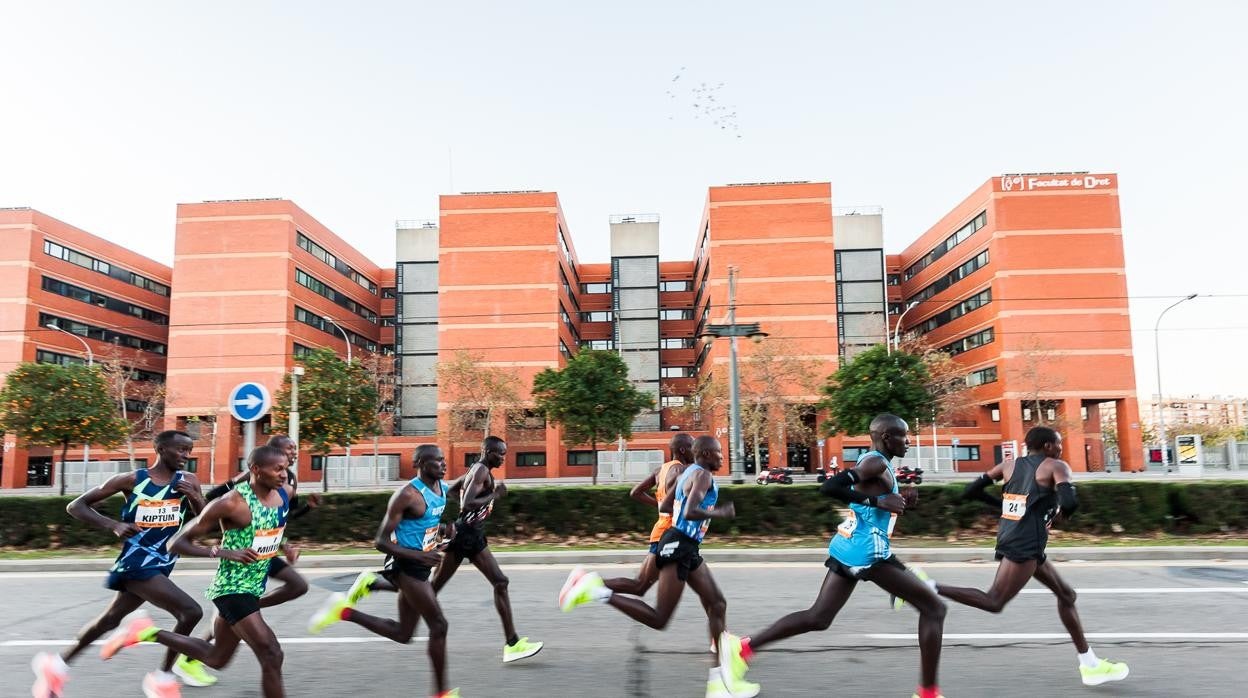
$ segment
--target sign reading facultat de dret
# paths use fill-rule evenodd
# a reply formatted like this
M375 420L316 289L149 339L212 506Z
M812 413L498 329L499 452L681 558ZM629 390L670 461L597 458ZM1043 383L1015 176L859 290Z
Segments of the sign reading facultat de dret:
M1059 191L1117 189L1117 175L1109 174L1075 173L1033 173L1031 174L1011 174L1003 175L994 181L994 191L1007 192Z

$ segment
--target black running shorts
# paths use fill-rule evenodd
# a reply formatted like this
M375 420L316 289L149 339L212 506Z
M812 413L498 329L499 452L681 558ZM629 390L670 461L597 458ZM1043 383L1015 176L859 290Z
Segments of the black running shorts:
M428 581L431 575L432 568L407 559L388 557L381 575L393 584L398 585L397 575L401 574L414 578L419 581L424 582Z
M214 598L213 602L222 618L226 620L230 625L234 625L245 618L260 611L259 596L240 593L238 594L228 594Z
M998 548L995 553L995 560L999 561L1003 559L1007 559L1016 563L1022 563L1035 560L1040 564L1044 564L1047 559L1045 552L1030 552L1024 553Z
M455 525L455 534L446 548L446 552L461 558L471 560L489 545L483 529L479 527L457 521Z
M660 570L664 567L671 564L677 565L677 576L682 581L686 581L691 573L703 564L704 560L700 554L700 543L674 528L666 531L658 543L656 565Z
M275 578L284 570L290 567L289 563L280 557L272 557L269 562L269 567L267 573L268 577Z
M865 580L870 571L881 565L893 566L904 571L906 567L894 555L890 556L867 566L857 567L847 565L830 555L825 562L825 566L841 577L854 580Z

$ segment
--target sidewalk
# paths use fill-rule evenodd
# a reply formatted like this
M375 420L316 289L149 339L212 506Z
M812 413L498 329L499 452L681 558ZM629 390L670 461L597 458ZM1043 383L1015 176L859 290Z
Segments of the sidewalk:
M1230 546L1149 546L1119 547L1103 546L1053 547L1049 549L1049 558L1055 562L1202 561L1248 561L1248 545ZM597 565L637 563L645 553L641 548L634 550L586 550L507 552L494 552L501 564ZM826 548L742 549L702 549L702 556L713 563L822 563L827 557ZM113 558L48 558L31 560L0 560L0 573L31 572L106 572L113 562ZM985 547L963 548L903 548L893 550L905 562L976 562L993 563L993 549ZM298 567L306 569L377 567L382 562L380 553L307 555L300 558ZM183 570L210 570L216 568L218 561L204 558L183 558L177 565Z

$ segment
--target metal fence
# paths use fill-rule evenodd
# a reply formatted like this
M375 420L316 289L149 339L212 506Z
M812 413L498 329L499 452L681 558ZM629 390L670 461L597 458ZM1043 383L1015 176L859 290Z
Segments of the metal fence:
M665 462L665 455L663 450L628 450L623 452L603 450L597 452L598 475L600 480L614 480L618 482L642 480Z
M329 456L325 458L325 475L330 486L356 486L389 483L399 480L399 455L379 455L375 463L372 455L350 456L349 465L347 456Z
M63 464L63 470L66 486L66 491L80 493L103 483L115 475L132 470L128 460L117 461L113 460L106 461L73 461Z

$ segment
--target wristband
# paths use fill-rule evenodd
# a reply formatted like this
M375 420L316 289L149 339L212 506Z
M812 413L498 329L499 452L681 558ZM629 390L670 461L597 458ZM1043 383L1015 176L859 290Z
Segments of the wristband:
M209 557L213 558L217 558L219 553L219 546L215 545L210 549L210 553Z

